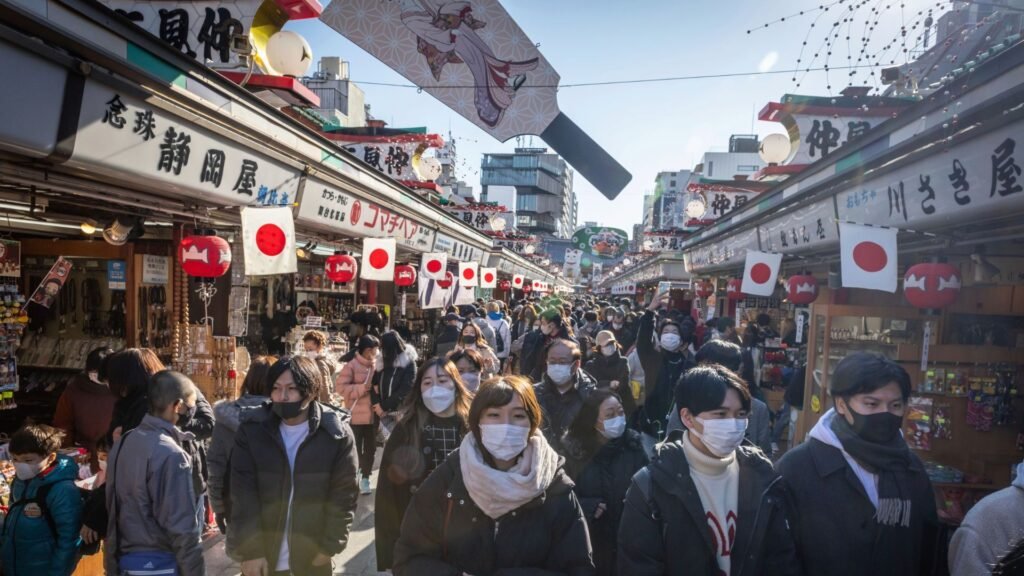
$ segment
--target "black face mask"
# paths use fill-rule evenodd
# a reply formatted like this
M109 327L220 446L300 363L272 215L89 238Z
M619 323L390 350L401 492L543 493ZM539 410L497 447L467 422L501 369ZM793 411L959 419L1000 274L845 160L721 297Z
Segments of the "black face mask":
M293 419L301 415L308 406L303 407L303 400L292 402L272 402L272 412L284 420L288 420Z
M477 340L477 338L473 336L463 336L462 339L463 344L467 345L471 345L476 344Z
M888 411L867 415L860 414L847 405L847 410L853 418L853 422L851 426L855 433L865 441L877 444L888 444L900 433L903 418Z

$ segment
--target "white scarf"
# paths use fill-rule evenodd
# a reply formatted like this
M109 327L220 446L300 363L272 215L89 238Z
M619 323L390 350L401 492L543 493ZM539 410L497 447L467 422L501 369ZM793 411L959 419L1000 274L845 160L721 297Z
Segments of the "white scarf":
M530 438L529 443L514 466L507 471L496 470L485 462L474 435L470 433L466 434L460 446L460 461L463 481L473 502L490 518L497 519L533 500L546 491L560 467L560 458L539 432Z

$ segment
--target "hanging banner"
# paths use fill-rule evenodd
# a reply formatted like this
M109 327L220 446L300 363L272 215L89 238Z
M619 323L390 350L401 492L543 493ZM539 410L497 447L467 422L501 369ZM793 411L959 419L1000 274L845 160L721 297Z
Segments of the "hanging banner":
M291 208L243 208L241 212L242 236L246 274L252 276L283 274L289 274L297 272L297 260L294 225Z
M448 290L440 287L437 280L421 275L418 277L418 305L422 310L437 309L444 307L448 298Z
M73 264L62 256L58 258L40 284L31 295L29 301L48 309L51 308L64 284L69 277Z
M593 256L614 259L621 257L628 247L628 234L624 231L616 228L587 226L577 229L570 240L573 248L583 251Z
M21 277L21 249L20 242L9 240L0 240L0 277Z

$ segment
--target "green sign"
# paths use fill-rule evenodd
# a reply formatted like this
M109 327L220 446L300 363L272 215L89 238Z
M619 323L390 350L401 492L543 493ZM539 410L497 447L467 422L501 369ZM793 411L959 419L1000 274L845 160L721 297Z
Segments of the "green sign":
M619 229L604 227L582 227L574 233L571 240L573 247L593 256L611 259L619 258L628 248L628 236L626 232Z

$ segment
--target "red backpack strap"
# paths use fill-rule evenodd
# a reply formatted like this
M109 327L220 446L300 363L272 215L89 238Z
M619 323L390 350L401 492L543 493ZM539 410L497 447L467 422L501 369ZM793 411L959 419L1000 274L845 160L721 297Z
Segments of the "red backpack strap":
M442 531L442 543L443 559L446 563L448 559L448 546L447 542L448 530L454 505L454 499L449 497L448 499L444 521Z

